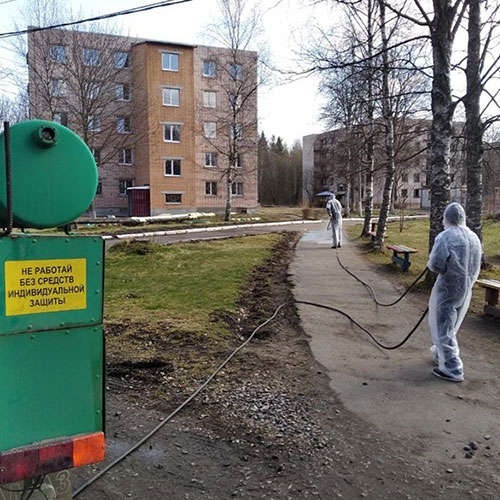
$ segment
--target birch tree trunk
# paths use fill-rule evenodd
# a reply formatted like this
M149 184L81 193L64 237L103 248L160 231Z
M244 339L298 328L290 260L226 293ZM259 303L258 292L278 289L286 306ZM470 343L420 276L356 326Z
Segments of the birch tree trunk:
M386 160L386 171L382 202L375 239L373 245L375 249L381 250L383 247L384 237L387 226L387 220L391 202L392 190L394 179L394 128L392 116L392 107L390 98L389 79L389 72L390 72L387 34L386 30L385 7L384 0L379 0L380 22L380 27L382 42L382 104L384 127L384 145Z
M358 166L359 171L358 172L358 185L359 193L358 191L359 197L359 201L358 199L359 207L359 217L363 217L363 204L362 199L363 201L363 197L362 190L363 192L362 175L361 170Z
M229 221L230 219L231 214L232 198L232 176L228 172L226 179L226 200L225 204L224 221Z
M368 152L367 156L368 164L365 181L365 212L362 235L363 236L367 235L371 228L371 221L373 214L373 204L374 178L374 157L373 136L371 136L369 145L368 146Z
M350 201L351 193L351 182L349 178L347 179L346 188L346 198L344 210L344 215L345 217L349 217L351 209L351 199Z
M372 0L368 0L367 13L367 53L369 68L367 78L368 82L367 89L367 98L368 102L367 109L368 136L367 151L367 169L365 183L365 214L362 232L362 236L367 236L371 228L371 220L373 213L373 193L374 185L373 181L374 169L374 100L373 77L374 79L373 60L374 24L372 14L374 9Z
M346 184L346 194L344 212L345 217L349 217L351 209L351 186L352 164L352 150L353 146L352 142L353 138L352 127L352 119L353 118L349 117L349 124L347 128L348 145L347 146L347 161Z
M442 218L444 210L450 201L450 150L452 131L452 121L454 110L450 80L452 48L453 42L452 24L454 19L450 12L451 8L450 0L434 0L434 10L435 14L431 31L433 59L432 106L433 120L431 130L431 180L430 199L431 205L430 214L429 253L432 248L437 234L443 229Z
M482 89L480 70L481 46L481 13L480 0L469 0L468 39L468 44L466 74L467 90L464 102L466 117L466 161L467 183L467 197L466 210L468 227L477 234L482 242L482 168L483 146L482 139L483 129L480 114L480 100ZM486 264L483 253L483 266Z

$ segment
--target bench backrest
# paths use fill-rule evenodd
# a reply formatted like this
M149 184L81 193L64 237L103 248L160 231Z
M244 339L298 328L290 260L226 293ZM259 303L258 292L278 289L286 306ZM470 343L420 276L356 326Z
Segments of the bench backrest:
M415 249L401 245L387 245L387 248L393 250L397 252L406 253L415 253L419 252Z

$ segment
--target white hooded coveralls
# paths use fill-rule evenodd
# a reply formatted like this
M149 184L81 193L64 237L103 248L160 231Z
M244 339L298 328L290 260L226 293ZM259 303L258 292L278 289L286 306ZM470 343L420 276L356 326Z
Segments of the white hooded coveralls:
M427 265L430 270L439 274L433 288L429 301L429 322L432 341L434 345L433 350L437 355L439 370L448 376L458 380L463 380L463 364L459 354L459 349L456 336L469 306L471 298L473 285L479 275L482 250L481 243L476 234L465 226L465 211L459 203L452 203L445 209L443 221L445 230L436 237Z
M334 247L341 246L342 224L342 206L333 194L330 199L326 205L326 209L330 218L331 227L332 233L332 246Z

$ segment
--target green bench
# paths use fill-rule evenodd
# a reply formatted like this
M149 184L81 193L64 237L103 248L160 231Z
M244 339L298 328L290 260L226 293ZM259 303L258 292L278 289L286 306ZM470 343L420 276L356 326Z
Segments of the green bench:
M387 245L387 249L392 250L393 252L392 261L397 264L401 265L403 272L408 273L411 265L410 258L410 254L417 253L417 250L403 245Z

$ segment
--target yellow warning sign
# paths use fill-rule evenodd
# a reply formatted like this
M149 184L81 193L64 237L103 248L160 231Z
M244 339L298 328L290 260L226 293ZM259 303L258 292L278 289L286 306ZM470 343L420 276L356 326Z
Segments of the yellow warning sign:
M5 261L5 304L6 316L86 309L86 259L80 258L78 259L59 259L41 260Z

